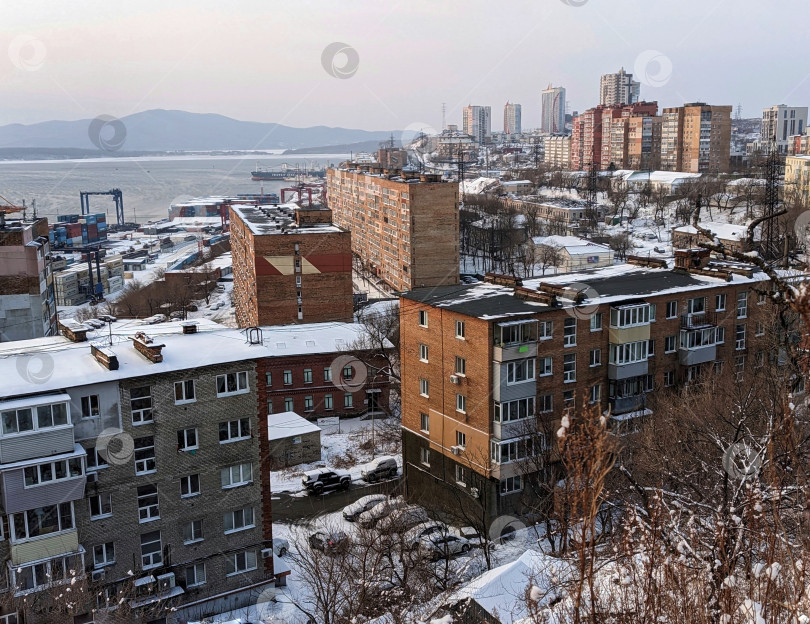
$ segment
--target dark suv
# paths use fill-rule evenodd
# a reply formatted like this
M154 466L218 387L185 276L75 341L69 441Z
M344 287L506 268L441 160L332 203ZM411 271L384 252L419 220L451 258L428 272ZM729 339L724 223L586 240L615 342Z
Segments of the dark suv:
M322 469L305 472L302 478L302 483L310 494L321 494L324 490L340 488L345 489L349 489L351 482L351 476L349 472L343 470L333 469Z

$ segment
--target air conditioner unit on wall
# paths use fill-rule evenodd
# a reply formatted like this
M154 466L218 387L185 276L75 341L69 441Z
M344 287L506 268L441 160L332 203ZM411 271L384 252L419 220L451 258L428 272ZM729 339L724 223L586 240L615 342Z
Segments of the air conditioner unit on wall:
M97 481L98 477L97 473L93 472L86 473L86 477L87 483L93 483Z
M261 555L263 559L266 559L272 557L274 553L272 548L266 548L261 550Z
M451 375L450 378L451 383L458 385L460 381L460 378L456 375Z
M459 455L463 449L463 447L459 446L451 446L450 449L451 453L455 455Z
M174 573L167 573L156 577L159 589L161 591L170 589L175 587L176 583Z
M105 577L105 570L101 569L102 570L93 570L91 576L92 581L94 582L103 581Z

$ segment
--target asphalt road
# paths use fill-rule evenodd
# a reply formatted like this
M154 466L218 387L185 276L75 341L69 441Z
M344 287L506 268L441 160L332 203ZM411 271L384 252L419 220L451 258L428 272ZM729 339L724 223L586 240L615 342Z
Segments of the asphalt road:
M366 495L379 493L390 494L399 494L402 476L372 484L368 484L362 481L353 482L349 490L342 490L338 489L319 495L292 495L284 493L272 495L272 507L273 521L277 521L294 523L298 521L311 519L323 514L339 511L349 504Z

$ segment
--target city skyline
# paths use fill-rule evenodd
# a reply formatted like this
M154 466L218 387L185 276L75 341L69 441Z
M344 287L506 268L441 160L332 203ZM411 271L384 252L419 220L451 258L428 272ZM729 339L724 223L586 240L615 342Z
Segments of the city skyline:
M506 100L522 104L524 128L540 127L539 94L548 83L564 86L572 110L585 110L599 102L599 77L623 67L641 82L641 100L656 100L663 106L678 106L693 100L742 106L744 117L760 117L762 109L779 103L800 106L810 100L810 84L790 68L769 62L769 49L788 55L799 51L800 41L778 35L778 15L769 12L754 19L743 3L737 3L733 12L719 4L688 2L642 11L639 1L618 0L608 10L595 0L581 3L550 2L540 6L521 6L521 20L511 29L491 29L490 3L410 3L408 7L336 6L316 1L303 6L249 3L225 11L213 3L178 3L169 8L152 1L133 6L89 0L72 6L69 15L56 7L8 6L0 10L6 28L0 46L9 53L0 55L0 81L6 93L0 124L93 118L104 113L118 117L144 110L159 108L216 113L243 120L274 122L300 127L320 125L373 129L396 129L418 124L439 128L442 102L447 102L447 123L461 124L461 108L472 101L494 106ZM399 65L405 49L410 63L420 67L418 99L413 97L412 81L390 81L390 73ZM758 36L757 54L738 45L746 33ZM536 41L544 41L541 59L536 53ZM483 37L487 46L469 45ZM459 35L447 36L451 24ZM755 87L750 75L760 75Z

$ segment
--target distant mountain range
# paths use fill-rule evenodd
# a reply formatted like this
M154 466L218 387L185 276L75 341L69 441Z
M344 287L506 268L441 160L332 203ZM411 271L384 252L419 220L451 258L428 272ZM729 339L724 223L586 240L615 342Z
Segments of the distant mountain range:
M15 124L0 126L0 148L31 148L74 149L101 151L109 155L126 152L300 149L334 146L344 148L355 143L372 145L390 138L392 131L371 131L322 126L297 128L274 123L246 122L215 114L203 114L172 110L155 109L123 117L105 127L92 119L72 121L50 121L29 125ZM108 150L99 150L99 140L91 141L91 134L98 135L98 128L107 142Z

